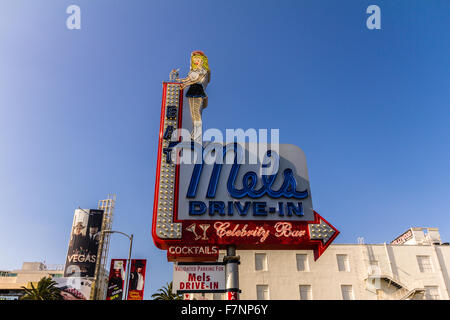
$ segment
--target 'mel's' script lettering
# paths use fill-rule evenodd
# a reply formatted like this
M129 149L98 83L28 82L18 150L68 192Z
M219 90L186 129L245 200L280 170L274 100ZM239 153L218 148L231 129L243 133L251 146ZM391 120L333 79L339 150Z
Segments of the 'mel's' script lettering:
M252 171L247 172L243 177L242 182L242 189L235 188L236 179L238 175L240 166L237 162L237 154L235 151L234 160L227 182L227 189L231 197L239 199L246 197L255 199L267 195L272 198L279 198L283 197L287 198L304 199L308 197L308 190L300 191L296 191L297 183L292 170L288 168L283 171L284 180L282 186L277 190L272 189L273 185L277 178L277 174L268 176L262 175L262 185L259 189L255 189L258 183L258 177L256 173ZM211 198L215 197L218 184L223 164L215 163L212 170L207 192L206 197ZM189 198L195 198L203 167L203 162L199 164L195 164L186 197ZM224 155L227 150L223 148Z

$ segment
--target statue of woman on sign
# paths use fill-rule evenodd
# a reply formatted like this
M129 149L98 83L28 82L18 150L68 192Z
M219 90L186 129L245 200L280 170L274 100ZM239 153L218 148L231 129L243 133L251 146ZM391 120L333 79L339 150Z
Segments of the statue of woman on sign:
M195 51L191 53L190 71L185 79L179 79L182 83L179 89L183 89L188 86L190 86L186 93L190 108L190 112L193 125L193 129L191 133L191 140L198 143L202 144L202 110L207 107L208 102L208 98L205 92L206 87L210 80L210 71L206 55L201 51Z

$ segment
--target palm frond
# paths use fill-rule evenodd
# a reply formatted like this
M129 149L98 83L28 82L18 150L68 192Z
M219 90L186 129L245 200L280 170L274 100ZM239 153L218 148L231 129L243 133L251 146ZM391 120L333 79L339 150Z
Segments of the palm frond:
M24 300L61 300L63 299L60 293L60 289L56 287L56 282L51 279L51 277L43 277L38 283L36 288L32 282L31 284L31 288L27 288L23 286L21 287L26 293L19 299Z
M166 286L164 286L156 291L158 292L154 294L153 293L152 298L155 300L180 300L182 299L182 295L176 294L175 295L172 291L173 286L173 282L169 282L171 283L166 283Z

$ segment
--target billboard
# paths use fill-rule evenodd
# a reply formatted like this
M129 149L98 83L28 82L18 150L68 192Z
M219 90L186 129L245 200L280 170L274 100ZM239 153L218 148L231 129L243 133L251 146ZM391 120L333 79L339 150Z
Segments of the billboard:
M124 280L126 276L125 274L126 270L127 259L112 259L111 264L108 283L106 300L122 300L123 294L123 290Z
M163 82L163 92L153 212L152 235L155 245L159 248L167 251L168 261L194 262L199 261L217 261L219 250L233 244L238 249L307 249L314 250L315 260L319 257L338 235L339 231L314 210L305 155L300 148L292 144L260 143L225 143L197 140L201 129L201 115L195 114L199 101L189 97L190 89L186 92L188 99L184 99L184 82ZM193 132L191 137L182 134L182 129Z
M174 264L173 271L173 286L172 290L174 294L189 293L203 293L226 292L225 271L225 263L215 262L217 263L186 263L180 262Z
M69 243L69 247L64 270L64 277L94 277L95 273L95 268L97 260L97 255L99 247L100 234L97 232L101 231L103 218L103 210L93 209L76 209L75 211Z
M56 278L52 279L56 282L55 286L61 290L61 294L64 300L89 300L93 281L89 279L86 279L71 277L67 278Z
M129 284L128 295L127 300L143 300L145 282L146 264L146 259L132 259L131 262L130 273Z

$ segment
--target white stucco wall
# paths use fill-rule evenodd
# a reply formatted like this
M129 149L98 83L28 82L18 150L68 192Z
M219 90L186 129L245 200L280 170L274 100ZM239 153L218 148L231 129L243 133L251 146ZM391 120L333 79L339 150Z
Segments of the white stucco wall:
M342 299L341 285L352 285L354 299L374 300L379 299L399 299L412 289L422 289L428 286L438 287L439 293L439 299L449 299L450 246L444 245L394 245L376 244L372 245L352 244L336 244L330 246L318 260L314 262L313 251L294 250L290 251L238 250L237 254L241 257L241 263L239 267L239 277L241 293L240 298L244 300L253 300L257 299L256 285L269 285L269 299L274 300L300 300L300 285L311 285L312 299L317 300ZM378 290L368 290L366 279L370 271L369 267L371 262L378 261L379 269L377 273L402 285L401 291L385 280L379 282ZM267 270L261 271L255 271L255 253L265 253L267 258ZM348 254L350 272L338 271L337 254ZM309 271L297 271L296 254L306 254L308 258ZM431 272L421 272L418 261L417 256L429 256L433 268ZM213 294L205 294L205 299L213 299ZM427 298L417 294L414 299ZM200 297L199 293L195 295L196 299Z

